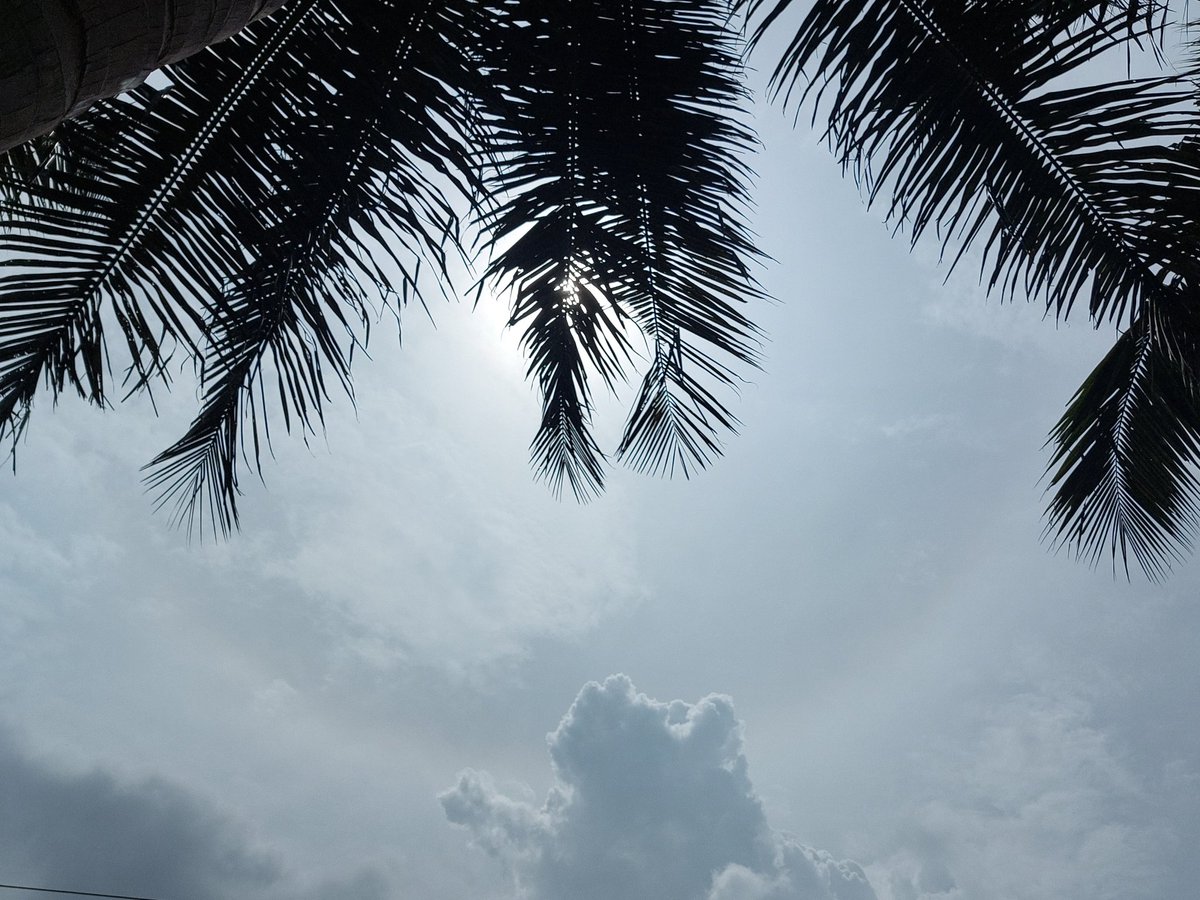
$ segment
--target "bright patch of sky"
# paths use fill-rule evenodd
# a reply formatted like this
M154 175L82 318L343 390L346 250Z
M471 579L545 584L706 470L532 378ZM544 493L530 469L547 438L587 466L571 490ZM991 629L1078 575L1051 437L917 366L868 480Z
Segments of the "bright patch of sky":
M678 884L680 900L1156 900L1195 894L1193 852L1200 843L1200 755L1197 568L1193 560L1161 586L1090 570L1040 542L1045 433L1113 336L1045 320L1037 307L985 300L964 269L946 285L929 249L911 255L862 204L810 133L763 108L757 230L775 262L764 277L780 304L755 311L771 338L765 362L736 405L744 426L716 467L689 481L660 482L617 471L605 497L585 507L553 501L525 464L539 410L502 317L435 305L436 331L418 312L407 316L402 350L382 333L358 368L358 411L335 403L325 446L279 438L262 486L247 478L243 532L226 544L191 546L150 511L137 469L178 434L196 399L182 384L157 417L137 402L111 413L41 403L0 504L0 881L163 897L555 900L593 896L664 897Z

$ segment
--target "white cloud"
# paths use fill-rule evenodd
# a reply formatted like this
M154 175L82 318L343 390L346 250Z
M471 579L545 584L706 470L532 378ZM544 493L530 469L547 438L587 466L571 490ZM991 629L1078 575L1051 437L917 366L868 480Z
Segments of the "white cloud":
M1090 703L1073 694L1031 690L989 710L974 742L926 761L940 774L939 799L927 802L914 811L912 831L903 850L872 868L873 878L890 900L999 900L1012 897L1033 900L1081 897L1109 900L1170 896L1161 881L1177 839L1163 816L1154 811L1164 803L1129 765L1120 747L1096 722Z
M254 626L240 628L238 643L267 648L272 656L303 641L305 655L341 675L362 672L366 678L424 666L479 685L523 659L539 641L573 640L607 618L637 607L643 594L636 536L619 488L584 514L571 501L560 503L542 486L532 486L526 448L539 409L517 366L513 373L489 322L455 306L438 312L449 327L440 335L415 326L401 354L381 334L379 358L361 366L356 408L339 396L327 409L329 450L275 431L274 458L264 459L265 488L246 476L241 504L243 531L227 542L188 544L144 493L139 467L178 437L196 407L186 388L160 397L161 420L145 402L132 402L108 416L72 401L40 414L19 454L19 477L10 479L0 503L0 641L25 624L43 622L65 604L182 607L220 634L232 616L242 621L262 609ZM281 642L274 608L306 631Z
M612 900L663 900L876 900L862 868L811 849L771 829L748 774L739 721L728 696L711 695L694 704L657 702L637 692L628 678L618 675L584 687L548 742L556 781L542 806L501 794L486 774L467 770L441 800L448 819L469 829L477 845L510 865L519 896L532 900Z
M852 861L835 859L826 852L803 846L787 835L777 835L777 851L774 863L774 875L756 872L738 864L732 864L716 874L706 900L876 900L876 895L862 867Z
M398 664L429 665L485 683L495 665L523 658L534 641L576 638L606 618L636 606L642 595L635 542L619 487L582 516L572 501L559 502L542 486L531 491L527 441L536 424L537 404L509 357L496 347L500 342L488 317L471 317L467 308L438 309L439 334L416 328L399 355L379 340L379 356L357 374L356 407L340 403L328 411L328 453L283 443L265 473L273 491L247 495L247 535L272 535L263 560L263 574L321 606L330 616L338 648L353 659L383 670ZM287 490L285 502L276 502L279 489Z

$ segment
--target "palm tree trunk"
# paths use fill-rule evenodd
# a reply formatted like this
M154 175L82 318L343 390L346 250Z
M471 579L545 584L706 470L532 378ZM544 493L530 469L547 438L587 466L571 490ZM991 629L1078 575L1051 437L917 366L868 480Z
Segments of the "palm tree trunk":
M286 0L13 0L5 2L0 31L0 152L52 129L63 119L79 114L95 101L115 95L140 83L157 68L192 54L217 41L227 38L254 20L277 10Z

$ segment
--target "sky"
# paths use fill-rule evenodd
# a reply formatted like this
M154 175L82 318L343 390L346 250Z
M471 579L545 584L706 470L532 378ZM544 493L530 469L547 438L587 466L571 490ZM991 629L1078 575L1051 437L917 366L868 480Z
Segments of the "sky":
M1113 335L1046 319L1039 307L985 298L969 261L949 281L934 248L894 240L810 131L760 104L756 231L771 258L762 280L778 302L753 311L769 336L764 363L734 403L743 428L710 471L666 482L615 469L606 495L587 506L553 499L526 462L540 410L500 304L452 303L404 315L402 344L379 329L356 374L357 406L335 401L324 438L277 440L262 483L246 478L242 531L226 542L197 544L153 511L138 468L179 435L197 398L184 379L153 409L137 399L104 413L67 399L39 404L13 474L0 480L0 882L181 900L308 898L460 900L650 900L1154 900L1195 895L1194 847L1200 846L1200 613L1195 559L1158 585L1080 563L1042 541L1047 432ZM615 447L625 407L615 399L598 410L604 446Z

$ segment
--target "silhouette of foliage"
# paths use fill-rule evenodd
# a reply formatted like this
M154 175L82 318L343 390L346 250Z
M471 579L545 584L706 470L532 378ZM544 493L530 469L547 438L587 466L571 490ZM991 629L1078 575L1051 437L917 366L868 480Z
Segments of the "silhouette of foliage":
M117 324L130 360L122 389L143 391L167 378L176 353L198 363L202 406L187 434L152 461L148 480L181 519L225 531L236 525L240 460L257 467L269 438L268 413L305 432L319 428L331 381L350 391L350 363L382 307L397 310L426 290L422 267L443 284L471 232L487 255L482 284L508 291L543 411L531 449L534 467L554 489L585 499L602 490L608 458L591 434L595 384L615 391L636 371L640 381L616 456L640 471L689 474L719 455L723 434L738 427L727 394L758 359L759 335L745 307L763 296L752 272L760 256L745 223L754 135L747 123L743 17L755 52L782 43L771 85L786 106L812 115L844 168L913 242L932 235L953 265L976 258L989 291L1038 299L1059 318L1082 314L1119 332L1115 347L1075 395L1053 432L1047 534L1093 562L1106 553L1161 577L1188 549L1200 515L1194 285L1200 220L1200 72L1172 26L1184 5L1152 0L291 0L277 15L167 70L164 82L112 99L0 162L0 199L9 222L0 241L0 436L20 437L40 385L108 403L106 330ZM1136 57L1159 64L1149 76L1113 68Z

